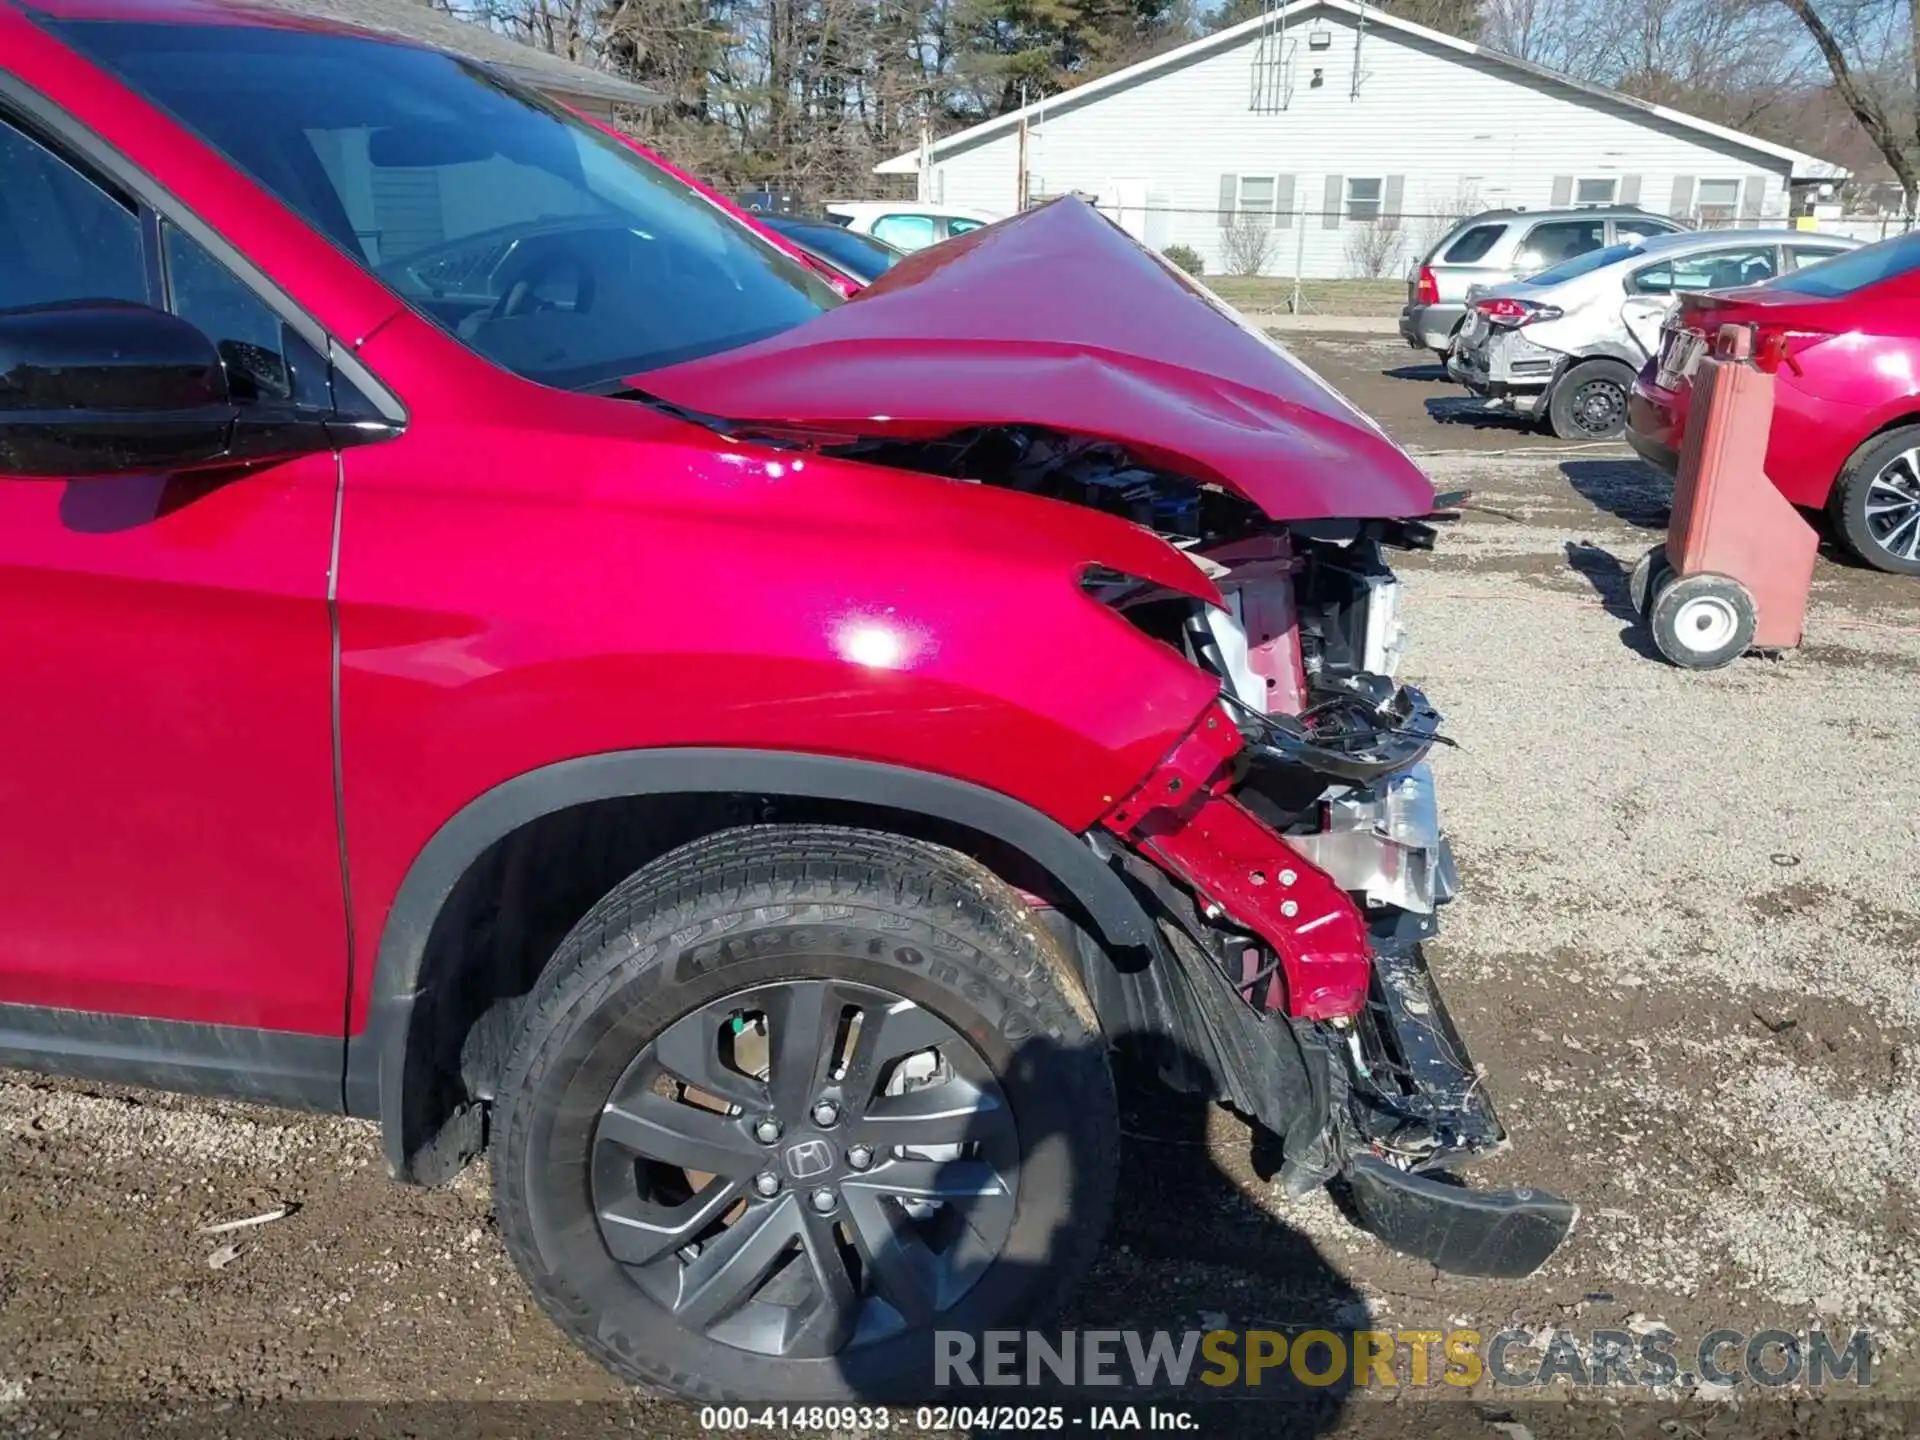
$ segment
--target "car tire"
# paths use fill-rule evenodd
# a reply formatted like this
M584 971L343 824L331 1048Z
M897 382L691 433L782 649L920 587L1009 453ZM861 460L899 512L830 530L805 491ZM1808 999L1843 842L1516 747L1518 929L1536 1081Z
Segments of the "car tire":
M674 851L623 882L572 930L528 996L494 1107L494 1200L509 1251L538 1302L577 1344L629 1382L701 1401L923 1400L934 1390L934 1332L1026 1328L1047 1316L1097 1255L1114 1194L1119 1139L1114 1088L1093 1014L1071 966L1026 902L982 865L941 846L882 833L829 827L760 826L717 833Z
M1670 578L1655 592L1648 619L1651 635L1661 654L1676 666L1698 670L1718 669L1730 664L1751 647L1757 616L1752 596L1740 582L1720 575L1703 573Z
M1886 572L1911 575L1920 574L1920 425L1905 425L1874 437L1854 453L1843 467L1827 504L1834 529L1848 551L1867 565Z
M1547 408L1547 423L1553 434L1561 439L1591 442L1619 439L1625 434L1628 397L1636 374L1624 362L1608 359L1591 359L1574 364L1554 383Z

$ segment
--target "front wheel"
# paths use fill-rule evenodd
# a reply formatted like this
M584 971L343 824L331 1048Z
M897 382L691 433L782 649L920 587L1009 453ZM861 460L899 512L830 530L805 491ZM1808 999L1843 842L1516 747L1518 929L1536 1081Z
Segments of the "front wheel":
M1571 367L1554 386L1547 409L1547 420L1554 435L1562 439L1591 442L1618 439L1625 433L1628 400L1635 373L1622 362L1606 359L1586 360Z
M541 1305L580 1345L629 1381L698 1399L789 1402L924 1398L932 1389L937 1332L1028 1328L1065 1295L1097 1252L1116 1183L1117 1111L1103 1050L1075 977L1024 901L982 866L941 847L873 832L813 827L752 827L698 840L630 877L574 929L530 996L497 1103L494 1194L509 1250Z

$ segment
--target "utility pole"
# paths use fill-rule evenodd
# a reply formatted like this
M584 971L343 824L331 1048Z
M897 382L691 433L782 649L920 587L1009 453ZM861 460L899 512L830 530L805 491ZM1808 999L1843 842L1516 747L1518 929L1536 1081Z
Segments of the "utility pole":
M930 166L930 116L924 108L919 129L919 157L916 201L924 205L932 202Z
M1015 213L1025 213L1029 198L1027 98L1027 84L1022 80L1020 88L1020 120L1018 129L1016 195Z

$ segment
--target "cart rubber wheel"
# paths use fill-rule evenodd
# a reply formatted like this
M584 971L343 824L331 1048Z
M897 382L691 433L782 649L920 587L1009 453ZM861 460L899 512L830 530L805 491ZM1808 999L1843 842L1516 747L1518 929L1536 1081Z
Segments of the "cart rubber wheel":
M1663 542L1646 552L1631 572L1628 585L1630 601L1635 614L1644 620L1648 617L1652 600L1671 574L1672 568Z
M1655 592L1648 623L1655 645L1669 661L1684 668L1700 670L1723 668L1751 647L1757 613L1750 593L1738 581L1711 573L1673 577Z

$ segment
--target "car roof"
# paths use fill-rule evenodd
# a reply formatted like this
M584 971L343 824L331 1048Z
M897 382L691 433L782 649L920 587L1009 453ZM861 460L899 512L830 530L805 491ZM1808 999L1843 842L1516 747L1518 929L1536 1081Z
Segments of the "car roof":
M861 217L885 214L907 214L982 220L989 223L998 217L986 211L965 207L904 201L871 201L831 202L825 208L831 213Z
M1637 243L1640 249L1650 253L1683 252L1695 249L1715 249L1747 242L1765 244L1801 242L1836 244L1844 248L1855 247L1860 243L1843 236L1779 227L1769 228L1726 228L1661 234L1642 238Z
M1634 204L1613 204L1533 209L1522 207L1485 210L1463 218L1454 227L1459 230L1482 224L1520 220L1530 221L1645 216L1662 219L1672 219Z

